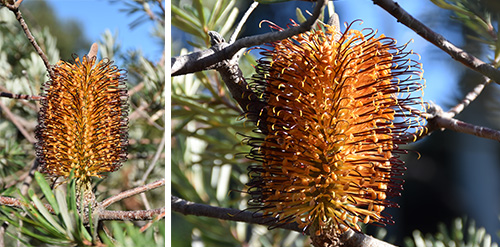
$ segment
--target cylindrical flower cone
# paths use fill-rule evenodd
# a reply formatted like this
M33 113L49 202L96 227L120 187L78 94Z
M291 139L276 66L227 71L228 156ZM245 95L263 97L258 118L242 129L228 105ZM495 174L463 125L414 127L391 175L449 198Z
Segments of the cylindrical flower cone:
M91 58L84 56L81 60L77 56L72 63L61 61L52 68L53 76L42 86L42 95L41 106L36 134L38 139L37 146L37 156L42 172L52 177L61 177L68 179L72 170L76 181L78 190L83 197L84 205L92 205L95 200L91 186L91 177L101 177L104 173L116 171L126 159L127 155L128 133L128 115L127 92L125 82L124 72L120 70L109 61L101 61L97 62L95 56Z
M315 236L328 232L341 233L350 228L360 231L359 222L385 224L391 222L391 217L383 212L385 208L398 206L387 198L399 195L403 181L401 177L405 169L404 164L399 158L399 154L407 152L398 146L412 141L424 130L424 121L409 108L413 106L422 107L421 95L413 96L423 89L421 64L413 60L413 53L404 51L405 45L397 46L396 41L383 35L377 36L375 31L367 29L361 31L353 30L351 23L339 39L338 31L327 25L294 37L273 43L261 53L264 57L259 59L251 86L265 105L261 110L246 113L257 118L257 126L262 135L250 138L247 143L253 147L248 157L260 163L249 168L250 179L248 191L252 208L257 209L266 216L275 218L275 226L295 222L304 230ZM274 29L283 30L273 24Z

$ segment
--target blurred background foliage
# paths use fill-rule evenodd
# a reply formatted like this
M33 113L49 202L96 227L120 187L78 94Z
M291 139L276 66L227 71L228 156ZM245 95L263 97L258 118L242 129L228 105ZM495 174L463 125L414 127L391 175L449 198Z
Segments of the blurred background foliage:
M401 197L393 199L402 207L386 211L393 216L396 223L385 228L365 226L364 231L391 243L404 246L497 246L500 223L500 145L496 142L452 131L439 131L407 148L417 151L404 157L408 168L404 190ZM216 71L205 71L171 78L172 97L172 148L171 152L172 194L191 201L223 207L245 209L247 198L243 192L247 179L246 168L253 163L244 157L249 148L241 144L254 127L242 120L240 111ZM455 105L482 80L482 76L453 61L447 54L420 38L412 31L398 24L395 19L368 0L333 1L342 23L361 18L374 29L385 29L388 36L404 36L403 43L412 37L417 41L409 47L419 47L428 87L424 99L437 102L446 110ZM412 5L406 10L464 50L498 67L500 50L499 25L500 9L496 0L433 0L399 3L403 6ZM172 212L172 246L308 246L309 240L300 234L282 230L269 230L265 227L201 217L185 216ZM172 57L209 47L208 31L218 31L228 40L234 28L252 1L216 0L173 0L171 4L172 13ZM312 11L313 3L297 1L260 1L277 2L270 5L261 4L248 19L239 37L270 32L268 27L259 28L259 23L265 19L283 27L296 17L296 9ZM500 86L489 84L479 98L456 118L479 125L500 129ZM246 79L253 74L252 66L258 54L251 52L241 56L240 66ZM364 19L376 19L381 26L375 26Z
M164 178L165 170L165 92L165 61L164 53L158 61L152 61L145 57L139 49L125 50L121 49L119 40L109 30L103 33L101 40L87 40L79 22L75 20L61 21L46 1L24 1L20 8L33 35L48 57L51 64L55 64L59 60L70 60L73 53L81 57L87 53L92 42L99 42L99 59L104 58L115 61L115 65L127 71L127 83L129 91L129 136L128 161L123 164L122 168L103 179L95 179L95 190L98 201L132 188ZM0 190L7 194L18 197L14 190L20 187L35 159L34 134L39 106L36 102L0 98ZM20 94L39 95L41 85L49 79L42 61L24 34L13 13L4 7L0 7L0 91ZM117 2L113 5L122 10L123 15L130 15L131 28L138 28L142 22L152 22L156 25L149 38L157 40L158 50L164 50L165 30L164 1L146 0L128 0ZM105 222L107 227L113 236L113 240L107 238L108 243L114 242L117 246L164 246L164 220L150 226L145 232L140 232L140 228L149 222ZM144 210L164 207L166 190L162 187L141 195L137 195L123 200L110 206L109 210ZM12 225L6 229L13 236L19 236L20 229L33 230L35 226L26 225L17 227ZM28 235L22 236L24 245L37 245L41 243ZM14 246L17 239L6 237L6 246ZM38 185L34 183L30 188L36 193L41 193ZM68 235L60 234L56 236L64 239ZM20 129L25 129L24 135Z

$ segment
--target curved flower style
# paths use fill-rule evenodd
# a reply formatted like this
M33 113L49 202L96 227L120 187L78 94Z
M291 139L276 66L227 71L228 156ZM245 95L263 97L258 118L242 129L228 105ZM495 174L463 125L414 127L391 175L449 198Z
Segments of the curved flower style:
M68 178L73 169L75 178L88 182L92 176L99 177L105 172L112 172L118 169L125 160L127 155L126 151L128 140L128 113L127 94L124 73L107 61L101 61L96 64L96 59L84 56L81 62L78 57L74 58L74 63L70 63L61 61L52 68L54 76L42 88L42 96L39 123L37 127L37 154L41 167L41 171L52 176Z
M409 58L412 52L404 52L405 45L398 48L394 39L383 36L375 37L376 33L370 29L359 31L351 29L352 23L342 35L326 24L323 30L315 30L270 44L271 50L264 49L256 67L257 73L251 85L266 105L260 112L246 112L257 118L257 125L265 138L253 137L247 141L253 147L248 157L262 163L249 168L250 179L248 192L251 196L250 204L268 216L275 217L277 225L295 222L305 231L311 228L317 236L325 229L332 229L336 232L343 232L344 226L360 231L357 222L386 224L391 221L391 217L381 213L385 208L398 206L386 198L399 195L403 180L399 178L405 170L404 163L399 158L399 153L406 153L397 145L413 141L424 129L422 119L410 110L411 105L422 105L421 98L411 96L410 92L421 91L423 87L420 83L422 74L421 64ZM274 29L282 30L278 26L272 25Z

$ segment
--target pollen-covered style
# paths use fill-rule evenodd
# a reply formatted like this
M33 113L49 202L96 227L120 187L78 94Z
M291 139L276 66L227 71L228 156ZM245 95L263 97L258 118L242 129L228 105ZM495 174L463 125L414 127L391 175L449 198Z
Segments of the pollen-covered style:
M84 56L81 60L76 56L73 63L61 61L52 68L53 76L42 88L42 94L43 98L39 115L39 124L37 128L37 154L41 167L42 172L55 177L69 177L71 170L74 169L75 178L85 181L89 181L91 176L100 177L102 173L116 171L126 159L126 151L128 140L128 114L127 93L124 76L124 72L120 70L109 61L104 60L97 63L95 57Z
M264 215L274 217L277 225L296 221L305 231L311 228L319 235L326 228L343 233L341 225L360 230L357 222L386 224L391 221L390 216L383 214L383 209L397 205L387 200L390 196L397 196L402 186L401 176L405 170L404 164L399 158L399 153L406 153L398 145L413 141L424 128L422 119L409 110L412 105L422 106L421 97L409 94L422 89L422 65L411 59L413 53L404 51L405 45L398 47L395 40L382 35L377 37L376 32L370 29L359 31L351 29L352 23L343 34L328 25L297 36L270 44L271 49L265 49L261 54L265 56L259 60L251 87L266 105L260 112L246 112L257 119L257 125L263 137L251 137L247 143L253 147L249 157L261 163L249 168L250 179L248 191L251 197L250 204L261 211ZM282 29L272 24L275 29Z

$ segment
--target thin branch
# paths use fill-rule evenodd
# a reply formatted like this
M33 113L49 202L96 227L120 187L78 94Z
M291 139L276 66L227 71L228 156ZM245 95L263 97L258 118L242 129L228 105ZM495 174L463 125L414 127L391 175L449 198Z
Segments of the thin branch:
M24 95L22 94L14 94L6 92L1 92L0 90L0 97L3 97L15 99L20 99L27 100L38 101L44 98L43 96Z
M10 197L0 196L0 205L2 205L11 207L22 208L22 203L18 199Z
M28 107L33 110L38 111L38 109L36 105L36 103L30 103L29 101L23 100L22 101L18 101L22 104ZM1 85L0 86L0 90L4 92L4 93L11 94L11 92L9 92L7 88ZM39 96L30 95L31 97L35 97L32 99L35 100L37 96L38 98ZM30 85L29 83L28 85ZM42 99L41 97L40 99Z
M37 158L36 157L29 171L27 176L23 179L23 183L21 188L20 191L22 195L26 195L26 194L28 191L30 185L33 180L34 175L37 170L39 163Z
M14 5L8 4L6 4L6 7L13 12L21 26L26 36L41 58L50 76L50 77L54 77L52 69L47 57L41 48L38 44L33 36L30 31L28 26L24 20L24 19L20 10L19 9L20 3L21 5L22 0L18 0Z
M157 0L158 4L159 2L159 6L162 10L163 14L164 17L165 13L165 9L162 3L162 0Z
M421 112L416 109L410 109L410 111L423 117L427 119L427 131L423 134L416 137L419 139L431 134L434 130L440 130L449 129L454 131L473 135L484 138L495 140L500 142L500 131L485 127L475 125L458 120L449 116L453 114L452 112L444 112L441 107L431 102L430 101L427 112Z
M156 218L146 224L140 228L140 232L144 232L145 231L155 222L165 217L165 212L162 213L155 217Z
M19 8L19 7L23 1L24 0L18 0L16 1L14 6L18 8Z
M11 112L9 108L4 105L2 101L0 101L0 107L6 115L22 134L29 142L34 143L36 142L36 139L28 133L28 132L22 124L20 123L19 122L16 115Z
M161 153L164 151L165 141L165 135L163 135L163 137L159 146L151 162L140 181L141 184L144 184L147 178L152 171L157 162L160 157Z
M234 31L229 40L229 44L230 44L234 43L242 28L248 18L253 11L259 4L259 3L254 1L247 10L244 15L241 19Z
M466 95L462 101L452 108L445 113L444 114L445 117L452 118L454 117L461 112L462 112L465 107L466 107L479 96L487 84L488 85L491 81L492 80L486 77L485 77L483 82L479 84L471 91Z
M150 164L147 169L144 173L142 178L141 179L139 184L144 185L149 175L153 170L164 149L165 145L165 136L164 134L161 142ZM140 193L142 194L140 196L144 204L146 209L149 210L151 207L147 197L144 193Z
M236 100L243 111L257 112L264 107L261 103L254 91L250 89L239 66L238 59L239 61L239 56L234 56L233 58L224 60L216 64L215 68L226 85L233 98ZM219 33L210 30L209 34L212 47L218 50L229 45ZM250 115L246 117L251 121L256 121L255 117Z
M250 211L243 211L238 209L224 208L217 207L204 204L191 202L180 198L175 196L171 196L171 210L185 215L189 215L202 216L226 220L236 221L249 223L269 226L273 226L276 222L274 218L266 218L261 215L263 214L248 212ZM301 230L296 223L289 224L278 226L278 228L302 232L302 228Z
M107 208L110 205L116 202L134 195L148 191L162 186L165 184L165 179L161 179L152 183L134 188L126 191L124 191L114 196L108 198L101 202L100 205L103 209Z
M130 97L134 94L140 91L144 86L144 82L141 82L139 83L131 89L130 89L128 93L129 93L129 97Z
M150 106L147 104L142 104L138 107L134 104L131 102L130 102L129 106L133 109L133 113L129 116L129 119L134 119L137 117L141 117L145 119L151 125L160 130L164 130L164 127L156 123L151 116L149 116L147 112L144 109L148 108Z
M234 54L235 54L244 48L285 39L310 30L317 21L328 1L329 0L317 0L317 4L311 17L306 21L298 26L292 27L280 32L272 32L264 34L241 38L236 41L232 44L220 50L213 49L213 48L201 51L195 52L189 54L171 58L171 75L174 76L182 75L204 70L209 68L215 64L221 61L232 58Z
M262 214L228 208L222 208L188 201L171 195L171 203L172 211L187 215L203 216L226 220L236 221L269 226L274 226L275 222L275 218L263 217ZM356 232L349 228L340 238L343 244L342 246L347 247L355 246L360 247L366 246L377 247L389 247L394 245L392 245L364 234L360 232ZM303 233L302 229L299 228L297 222L284 225L276 226L276 228L291 230ZM310 235L307 231L305 234Z
M457 47L447 40L441 35L437 33L413 17L395 2L391 0L373 0L373 3L381 7L396 18L400 22L416 32L417 34L449 54L454 59L460 62L466 66L490 78L500 85L500 71L496 69L491 65L486 63L474 56Z
M101 212L98 216L99 220L111 220L134 221L140 221L151 220L155 218L156 216L165 214L165 207L162 208L147 210L123 211L118 211L106 210Z
M165 213L165 207L161 208L148 210L122 211L104 210L99 213L98 218L100 220L141 220L139 221L147 220L151 220L155 218L155 216L164 215ZM0 205L18 208L23 208L23 203L19 199L8 197L0 196ZM44 204L45 208L51 213L53 214L54 212L53 208L48 204Z
M500 131L493 129L485 127L475 125L458 120L453 118L449 118L437 116L430 120L435 129L441 129L443 128L452 130L463 133L474 135L480 137L498 141L500 142Z

